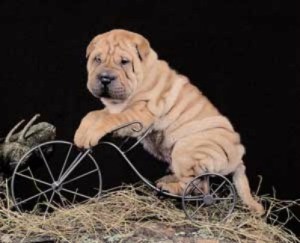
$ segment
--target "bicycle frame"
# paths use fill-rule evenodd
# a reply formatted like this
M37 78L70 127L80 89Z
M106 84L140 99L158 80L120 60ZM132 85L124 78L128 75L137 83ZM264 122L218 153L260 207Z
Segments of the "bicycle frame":
M104 145L108 145L114 148L122 157L127 163L130 167L135 173L145 184L158 193L162 195L180 199L183 197L160 189L157 187L140 173L129 159L128 160L127 154L131 151L152 131L153 127L151 125L138 140L132 145L128 148L124 150L122 150L123 145L128 141L129 137L123 142L121 146L117 146L115 143L106 141L99 141L98 146ZM89 148L89 149L79 153L75 160L72 163L68 170L62 175L59 183L62 183L64 180L82 160L82 159L90 153L92 153L93 148ZM136 121L121 126L113 130L112 132L115 132L119 130L130 126L135 124L139 126L139 129L136 129L132 128L133 133L134 132L141 132L143 128L143 126L140 122Z

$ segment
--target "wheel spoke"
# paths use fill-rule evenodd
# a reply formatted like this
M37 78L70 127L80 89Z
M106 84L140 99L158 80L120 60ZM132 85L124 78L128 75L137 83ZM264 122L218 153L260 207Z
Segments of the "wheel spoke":
M50 188L46 190L39 193L24 200L22 200L22 201L15 204L13 205L16 206L17 206L24 203L29 201L33 199L42 195L42 194L46 194L48 192L52 190L52 188Z
M35 181L33 183L38 191L41 192L43 191L39 188L39 187ZM28 172L29 170L30 176L34 179L35 179L33 175L33 173L30 168L29 166L28 168ZM47 196L45 193L44 196L48 202L48 200Z
M211 176L207 175L205 181L205 186L204 184L205 190L205 192L208 194L210 194L210 177Z
M74 204L76 199L76 195L75 193L72 200L72 204ZM78 192L78 188L77 187L75 192L77 193Z
M65 159L61 170L59 175L58 179L59 181L61 177L65 168L67 162L71 151L73 147L73 144L71 144L69 150L68 149L67 155Z
M203 200L204 197L202 196L188 196L190 197L185 197L185 200L188 201L196 201Z
M190 215L191 218L203 207L205 203L203 201L198 208Z
M223 198L217 197L213 199L218 200L231 200L234 198L232 197L225 197Z
M194 180L192 183L194 186L195 187L199 190L198 191L204 195L205 194L202 189L197 186L199 185L195 185L194 182Z
M211 194L212 196L216 194L219 190L226 182L225 179L218 187L214 192L213 190Z
M80 152L75 159L68 168L63 174L60 179L60 181L64 181L72 172L80 163L88 154L90 150L86 150L84 153Z
M24 169L17 173L22 173L29 170L29 167L28 167Z
M45 164L50 175L53 182L55 181L55 180L49 166L47 161L45 157L43 152L42 151L40 147L38 148L44 162L44 164Z
M225 213L223 211L225 210L223 209L224 210L220 209L219 207L216 202L215 204L214 202L214 205L222 215L223 214Z
M63 207L65 207L66 206L65 201L69 201L58 191L56 193L58 194L61 200Z
M49 186L53 186L51 184L35 178L29 176L16 172L15 173L15 174L20 176L26 178L35 182L39 182L39 183Z
M48 201L46 209L44 215L45 217L48 212L50 204L51 205L55 192L55 190L53 190L53 191L50 198L49 203Z
M68 173L69 173L70 170L73 170L73 167L76 163L82 154L83 153L79 153L70 165L65 172L65 173L62 174L60 178L66 177L64 176Z
M64 185L74 181L81 178L91 174L98 171L98 169L94 169L94 170L87 172L81 175L67 181L62 183L62 185Z
M93 198L86 195L79 193L75 191L70 190L65 188L62 188L60 189L71 194L75 195L80 196L87 199L90 199Z

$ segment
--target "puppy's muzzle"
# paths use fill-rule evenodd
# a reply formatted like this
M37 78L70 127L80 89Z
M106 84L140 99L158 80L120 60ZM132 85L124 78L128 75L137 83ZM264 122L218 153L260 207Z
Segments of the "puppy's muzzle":
M97 78L101 83L102 84L105 86L109 85L110 83L116 79L116 76L112 74L107 72L104 72L100 74L97 77Z

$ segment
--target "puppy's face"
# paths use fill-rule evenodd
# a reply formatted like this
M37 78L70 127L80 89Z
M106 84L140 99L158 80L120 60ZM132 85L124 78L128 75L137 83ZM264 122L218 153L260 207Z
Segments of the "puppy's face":
M99 98L104 97L109 99L122 101L127 99L136 89L143 76L142 65L150 49L148 41L140 35L124 30L114 30L97 36L92 40L87 49L88 63L87 61L88 79L87 86L89 90L95 97Z

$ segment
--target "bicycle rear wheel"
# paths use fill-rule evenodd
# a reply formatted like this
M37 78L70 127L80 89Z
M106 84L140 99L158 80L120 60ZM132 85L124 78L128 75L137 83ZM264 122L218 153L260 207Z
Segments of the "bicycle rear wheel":
M236 204L236 200L237 198L235 189L233 185L228 178L222 175L214 173L206 173L195 178L188 184L183 194L182 199L182 205L185 213L188 218L196 223L201 220L206 219L212 221L216 221L225 220L232 212Z

